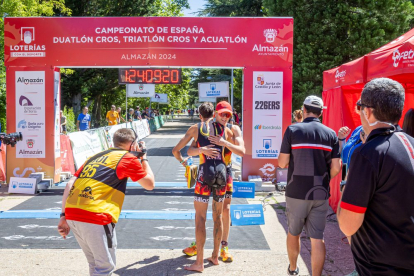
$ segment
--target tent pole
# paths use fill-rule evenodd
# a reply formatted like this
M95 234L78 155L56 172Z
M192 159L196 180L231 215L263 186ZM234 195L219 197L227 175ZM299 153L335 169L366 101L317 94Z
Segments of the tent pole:
M126 114L125 116L125 120L127 120L128 109L128 105L127 101L128 99L128 95L127 91L128 87L127 89L128 86L126 84L126 106L125 110Z
M233 102L233 67L231 70L231 105L234 109Z

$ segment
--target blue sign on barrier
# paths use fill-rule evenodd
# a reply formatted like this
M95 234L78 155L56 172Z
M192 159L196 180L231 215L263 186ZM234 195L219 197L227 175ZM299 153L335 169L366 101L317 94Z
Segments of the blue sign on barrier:
M237 198L254 198L255 196L255 183L249 182L233 182L233 192L232 197Z
M237 205L231 205L231 218L232 226L253 225L264 225L265 223L264 219L263 208L261 204L241 204Z

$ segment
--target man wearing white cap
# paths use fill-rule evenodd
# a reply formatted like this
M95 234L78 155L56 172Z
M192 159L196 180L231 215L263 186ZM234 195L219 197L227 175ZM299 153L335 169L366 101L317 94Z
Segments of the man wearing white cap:
M323 238L328 208L329 190L329 181L340 172L341 166L338 138L333 130L323 125L319 119L324 108L322 99L316 96L308 96L303 103L303 113L304 121L290 126L286 129L283 139L278 162L281 168L288 168L288 183L286 189L286 211L288 222L287 251L290 263L288 267L288 275L299 275L299 269L297 265L297 260L300 249L300 235L304 227L309 238L310 236L312 250L311 257L312 275L321 275L323 268L326 253Z

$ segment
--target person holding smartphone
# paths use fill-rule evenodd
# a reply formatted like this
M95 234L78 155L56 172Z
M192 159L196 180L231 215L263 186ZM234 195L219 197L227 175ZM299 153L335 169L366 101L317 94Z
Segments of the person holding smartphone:
M111 275L115 269L116 263L115 253L117 246L115 227L121 212L128 178L139 183L145 190L153 190L155 183L154 176L147 159L144 142L138 143L136 134L132 129L122 128L114 133L113 140L115 147L97 154L84 163L66 185L62 201L62 210L58 227L59 234L65 239L71 230L84 253L89 264L89 275Z

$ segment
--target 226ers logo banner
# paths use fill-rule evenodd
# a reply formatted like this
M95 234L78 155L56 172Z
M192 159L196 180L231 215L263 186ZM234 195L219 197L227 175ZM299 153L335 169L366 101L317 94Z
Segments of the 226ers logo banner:
M283 99L283 72L253 72L253 144L252 155L253 159L277 159L279 152L282 139Z
M5 66L42 66L46 65L63 66L185 66L201 67L206 66L238 67L255 66L273 66L283 61L291 63L293 59L293 18L167 18L159 17L83 18L5 18Z

